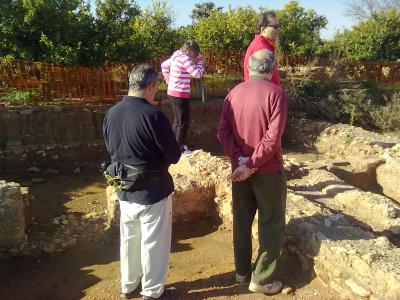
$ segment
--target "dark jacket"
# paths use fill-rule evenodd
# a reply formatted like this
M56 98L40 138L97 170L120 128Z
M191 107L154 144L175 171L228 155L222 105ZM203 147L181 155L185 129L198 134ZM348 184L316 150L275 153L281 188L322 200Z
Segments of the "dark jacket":
M170 164L177 163L180 157L180 150L172 130L170 123L162 111L149 103L145 99L129 96L124 96L122 101L112 107L106 114L103 124L103 132L107 149L110 154L112 162L118 162L137 167L143 170L156 171L160 171L162 175L160 180L143 188L130 191L119 192L119 199L146 205L155 203L161 200L173 192L174 187L172 178L168 172L168 168Z

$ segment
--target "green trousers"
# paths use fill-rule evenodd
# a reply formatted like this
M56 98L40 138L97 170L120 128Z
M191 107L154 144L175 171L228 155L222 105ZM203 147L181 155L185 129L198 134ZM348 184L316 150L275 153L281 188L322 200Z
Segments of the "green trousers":
M276 173L260 174L255 174L246 180L239 182L233 182L232 186L233 202L233 230L234 254L236 273L243 276L251 273L251 281L257 284L263 285L271 281L274 274L277 268L277 262L280 255L284 237L286 197L287 189L286 178L282 170ZM258 255L253 267L251 263L252 253L252 242L251 231L253 220L258 209L258 228L259 250Z

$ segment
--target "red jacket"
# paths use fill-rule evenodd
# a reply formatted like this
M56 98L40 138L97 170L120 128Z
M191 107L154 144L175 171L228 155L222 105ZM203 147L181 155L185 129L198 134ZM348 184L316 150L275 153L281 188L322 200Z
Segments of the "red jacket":
M275 56L275 45L269 40L260 35L255 35L255 37L248 47L245 55L243 68L244 74L244 79L245 81L249 79L249 75L248 66L250 56L255 52L264 49L271 51ZM278 65L276 61L274 68L272 77L271 81L277 85L280 85L280 80L278 70Z
M287 114L287 99L282 88L264 79L259 80L251 79L237 85L228 95L225 99L218 127L218 136L225 154L230 157L233 170L238 166L238 159L240 156L251 157L247 166L250 168L257 168L256 173L270 173L282 170L283 166L281 139L286 124Z

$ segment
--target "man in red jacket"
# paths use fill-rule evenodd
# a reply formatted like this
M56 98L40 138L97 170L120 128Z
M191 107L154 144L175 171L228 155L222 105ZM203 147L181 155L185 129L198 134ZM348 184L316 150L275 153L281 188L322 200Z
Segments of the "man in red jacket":
M232 166L233 226L234 256L237 282L246 282L250 279L249 290L257 293L272 294L278 293L282 288L282 282L274 280L273 276L276 270L284 238L286 191L286 180L283 170L281 139L286 124L287 114L287 99L282 88L271 82L272 72L274 68L274 55L266 49L255 52L249 59L249 67L250 75L249 80L238 84L226 97L223 107L218 128L218 137L224 151L230 158ZM258 226L259 252L253 267L251 263L252 251L251 234L252 222L258 209Z
M279 20L276 15L274 11L268 11L259 15L256 26L256 33L255 37L249 46L245 54L243 70L244 70L244 79L245 81L249 79L249 74L248 65L250 56L255 52L259 50L264 49L271 51L275 56L275 43L278 39L280 26ZM274 69L273 69L271 81L277 85L280 85L280 80L278 70L278 65L275 63Z

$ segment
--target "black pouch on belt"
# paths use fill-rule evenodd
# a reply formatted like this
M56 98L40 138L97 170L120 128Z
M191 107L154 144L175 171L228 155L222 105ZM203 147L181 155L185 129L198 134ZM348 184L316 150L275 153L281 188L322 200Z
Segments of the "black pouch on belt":
M117 177L120 181L120 189L123 191L130 191L143 188L152 183L154 183L160 180L162 175L162 172L158 170L144 170L134 166L132 166L118 162L114 162L109 165L105 171L105 175L113 177Z

